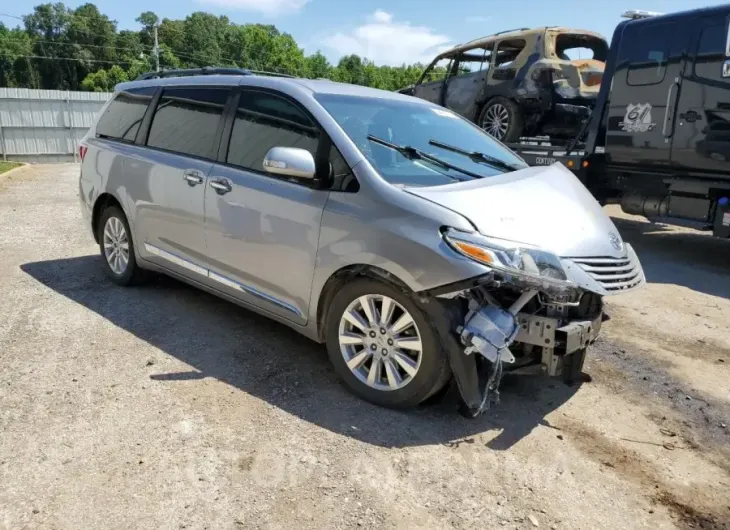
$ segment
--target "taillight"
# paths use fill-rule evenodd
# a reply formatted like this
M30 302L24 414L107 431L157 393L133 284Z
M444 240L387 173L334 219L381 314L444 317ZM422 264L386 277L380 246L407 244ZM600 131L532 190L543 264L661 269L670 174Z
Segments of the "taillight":
M83 145L79 145L79 154L81 161L83 161L88 149L87 146Z

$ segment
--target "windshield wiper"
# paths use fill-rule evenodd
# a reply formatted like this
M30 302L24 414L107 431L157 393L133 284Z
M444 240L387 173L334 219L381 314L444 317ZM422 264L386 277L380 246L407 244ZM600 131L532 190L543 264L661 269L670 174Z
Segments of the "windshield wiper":
M466 156L476 162L480 162L502 169L509 171L515 171L523 169L522 167L508 163L497 158L480 152L474 151L472 152L434 140L430 140L428 144Z
M443 168L457 171L473 178L483 178L483 175L472 172L454 165L439 158L424 152L412 146L404 146L392 143L373 135L368 135L367 139L396 151L409 160L426 160ZM444 175L455 180L463 180L451 175Z

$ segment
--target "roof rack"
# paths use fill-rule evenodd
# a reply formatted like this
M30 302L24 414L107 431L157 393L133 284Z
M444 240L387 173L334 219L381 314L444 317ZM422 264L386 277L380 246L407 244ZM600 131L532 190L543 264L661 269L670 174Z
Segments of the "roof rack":
M148 72L140 75L136 80L144 80L160 78L189 76L206 75L262 75L276 77L294 78L295 76L282 73L259 70L253 70L231 67L216 67L208 66L206 67L187 69L174 69L164 70L157 72Z
M136 80L143 80L159 78L176 77L186 76L207 75L253 75L252 71L246 69L226 67L201 67L203 68L181 69L176 69L164 70L157 72L148 72L140 75Z
M512 32L515 31L525 31L531 29L527 27L523 27L521 28L515 28L498 32L491 35L489 36L494 36Z
M621 15L622 18L632 19L633 20L649 18L663 15L664 13L642 10L628 10Z
M250 73L257 75L262 75L276 77L294 78L297 77L289 74L274 72L258 70L249 70Z

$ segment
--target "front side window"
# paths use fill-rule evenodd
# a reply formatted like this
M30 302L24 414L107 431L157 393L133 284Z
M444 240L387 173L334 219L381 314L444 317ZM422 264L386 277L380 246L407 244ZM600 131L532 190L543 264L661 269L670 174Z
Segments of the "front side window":
M384 179L394 184L430 186L452 183L456 181L498 175L510 170L437 146L434 142L448 145L470 153L482 153L516 169L527 167L523 161L476 126L447 109L413 101L332 94L316 94L316 99L337 122ZM411 147L440 159L477 176L472 176L421 160L412 159L392 149L371 140L369 135L401 147Z
M466 75L477 72L489 70L491 58L491 49L481 48L475 48L462 53L458 57L458 62L456 75Z
M421 84L443 81L451 70L453 58L442 58L426 70L421 81Z
M141 87L126 90L119 92L107 107L98 122L96 129L96 137L113 139L133 143L145 113L157 89L156 87Z
M305 149L315 157L318 143L318 129L311 120L298 106L279 96L263 92L244 91L241 96L232 130L227 157L227 163L251 170L264 172L263 160L270 149L274 147L293 147Z
M627 84L634 86L651 85L661 83L664 79L667 64L674 25L665 23L646 26L629 24L623 33L619 55L619 67L625 66L627 70Z
M203 158L215 158L215 139L229 91L225 89L215 88L170 88L164 90L157 106L151 125L147 145L173 152Z

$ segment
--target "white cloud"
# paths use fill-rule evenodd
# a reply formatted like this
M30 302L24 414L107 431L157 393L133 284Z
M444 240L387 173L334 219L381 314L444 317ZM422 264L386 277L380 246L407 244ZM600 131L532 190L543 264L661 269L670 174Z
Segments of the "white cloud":
M379 9L375 11L372 17L375 22L379 23L388 24L392 21L393 15Z
M431 61L435 55L447 48L448 36L436 33L428 27L412 25L408 22L395 22L392 14L379 9L369 17L366 23L349 32L338 32L322 39L322 44L342 55L356 54L373 61L377 64L396 65L418 62L427 63Z
M202 3L211 4L232 9L238 9L248 11L256 11L268 16L272 16L286 14L298 11L311 0L198 0Z
M490 21L492 17L488 16L469 16L466 18L466 22L471 23L482 23Z

